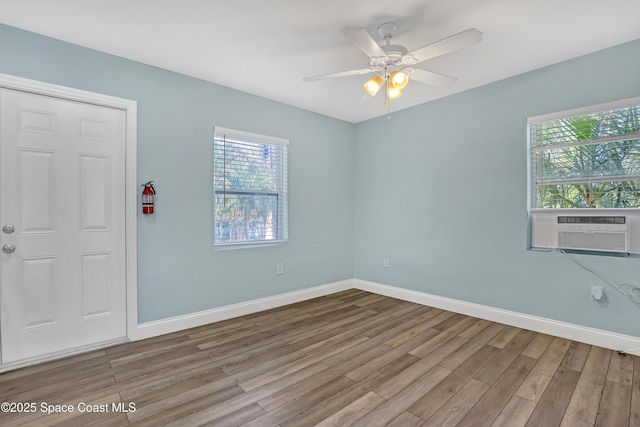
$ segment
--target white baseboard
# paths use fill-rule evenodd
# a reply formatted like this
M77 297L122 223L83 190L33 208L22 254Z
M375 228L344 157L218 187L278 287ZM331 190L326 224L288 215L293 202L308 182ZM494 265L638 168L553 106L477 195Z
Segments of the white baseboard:
M631 354L640 356L640 338L544 318L511 311L453 299L358 279L353 279L354 288L411 302L455 312L500 323L601 347L625 352Z
M139 324L136 335L132 340L139 340L200 326L211 323L229 319L270 309L346 290L353 288L353 280L349 279L306 289L226 306L185 315Z
M349 279L341 281L278 295L156 321L149 322L138 325L136 337L129 337L133 340L140 340L254 313L354 288L419 304L451 311L508 325L560 337L584 343L640 356L640 338L521 313L463 301L358 279Z

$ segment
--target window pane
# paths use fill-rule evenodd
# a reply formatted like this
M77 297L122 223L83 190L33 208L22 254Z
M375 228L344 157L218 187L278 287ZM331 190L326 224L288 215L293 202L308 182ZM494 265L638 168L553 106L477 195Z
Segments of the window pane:
M246 143L234 141L216 139L214 143L214 164L216 189L222 188L246 190L267 191L277 191L278 155L278 146L256 143Z
M533 140L535 146L564 144L579 141L584 141L640 133L640 109L637 105L629 107L565 118L537 124L534 129Z
M215 215L215 243L245 242L266 241L280 240L277 223L278 213L278 195L243 195L215 192L215 204L216 208Z
M545 149L536 151L537 174L536 181L540 183L550 180L576 178L618 176L640 176L640 140L629 140L604 143Z
M568 184L542 185L537 185L537 206L544 208L630 208L640 207L640 180L633 181L603 182L588 182Z

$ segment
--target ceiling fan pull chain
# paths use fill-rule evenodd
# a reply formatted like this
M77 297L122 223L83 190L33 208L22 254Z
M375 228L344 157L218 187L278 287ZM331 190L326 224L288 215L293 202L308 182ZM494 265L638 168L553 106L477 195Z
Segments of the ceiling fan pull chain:
M385 66L384 70L385 84L385 102L384 102L387 107L387 120L390 120L390 109L389 88L389 83L390 81L387 67Z
M389 77L387 72L387 68L385 65L384 70L384 82L385 86L384 91L385 89L385 95L384 104L388 106L389 102Z

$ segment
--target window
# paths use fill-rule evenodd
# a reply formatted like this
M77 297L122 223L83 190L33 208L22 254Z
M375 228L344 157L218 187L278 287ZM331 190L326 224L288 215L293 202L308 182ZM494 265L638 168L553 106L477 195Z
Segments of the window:
M530 151L530 208L640 208L640 97L629 100L532 118L528 119Z
M288 140L216 127L214 134L214 246L250 244L282 243L287 241L287 158Z

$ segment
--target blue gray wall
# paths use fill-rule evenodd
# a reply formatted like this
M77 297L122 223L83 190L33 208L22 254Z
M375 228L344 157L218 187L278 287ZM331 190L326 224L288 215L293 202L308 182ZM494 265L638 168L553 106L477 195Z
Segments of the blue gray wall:
M527 251L527 186L526 117L640 95L640 40L392 114L391 121L383 117L353 125L206 82L0 25L0 72L125 98L138 101L138 181L155 180L158 189L157 214L154 219L139 217L139 321L144 322L278 294L353 277L640 337L640 308L608 287L604 304L590 301L590 285L603 283L559 253ZM289 138L290 242L284 246L232 251L212 251L211 140L214 125ZM640 259L581 255L580 261L616 282L640 284ZM277 261L285 264L285 275L274 275ZM390 257L390 268L383 268L383 257Z
M631 302L562 254L527 251L527 117L632 97L640 96L640 40L518 76L393 114L391 120L380 118L358 124L356 131L355 171L354 274L358 278L519 312L636 336L640 336L640 305ZM616 283L640 284L640 259L580 255L577 259ZM591 284L605 285L607 297L603 304L590 301ZM390 257L390 268L383 268L383 257Z
M353 277L352 233L353 199L352 189L354 125L189 77L87 49L6 26L0 25L0 73L13 75L138 101L138 184L154 179L157 192L156 215L152 218L138 217L139 321L145 322L289 292ZM212 153L213 130L215 125L289 139L289 243L282 246L213 252ZM284 275L275 275L277 262L284 262Z

